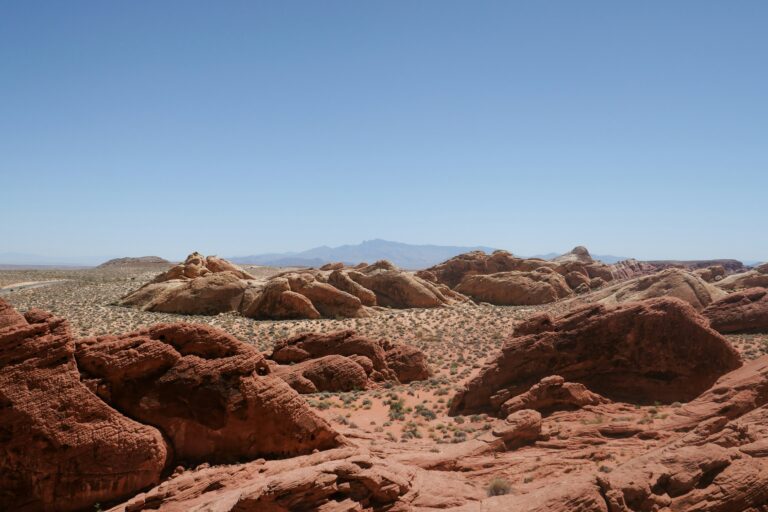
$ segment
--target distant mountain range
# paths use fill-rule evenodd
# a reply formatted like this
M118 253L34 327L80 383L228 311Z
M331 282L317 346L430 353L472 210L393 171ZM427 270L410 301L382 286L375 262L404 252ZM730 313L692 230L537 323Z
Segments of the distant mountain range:
M366 241L359 244L334 247L323 246L300 252L275 253L227 258L238 264L253 264L271 266L311 266L315 267L332 262L342 262L348 264L356 264L362 262L372 263L378 260L385 259L402 268L409 269L423 269L431 266L463 253L476 250L491 252L496 249L489 247L477 246L473 247L459 246L417 245L375 239Z
M381 259L387 259L402 268L411 270L427 268L460 254L475 250L481 250L489 253L495 251L493 247L479 246L462 246L416 245L377 239L356 244L333 247L323 246L299 252L273 253L227 258L236 263L283 267L292 266L318 267L331 262L342 262L348 264L356 264L362 262L372 263ZM94 266L104 262L110 257L63 257L8 252L0 254L0 265L6 268L19 267L27 268L38 267ZM627 259L627 257L592 254L593 258L608 264ZM552 252L530 256L550 260L561 254ZM746 266L754 266L760 262L754 261L743 261Z

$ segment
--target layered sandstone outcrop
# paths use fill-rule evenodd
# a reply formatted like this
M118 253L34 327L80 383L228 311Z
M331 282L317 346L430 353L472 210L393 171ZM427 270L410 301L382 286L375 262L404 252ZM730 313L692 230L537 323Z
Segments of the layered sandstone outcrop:
M583 294L602 287L608 282L634 277L652 272L655 268L635 260L627 260L609 266L593 259L585 247L579 246L551 261L535 258L519 258L506 251L496 251L489 255L479 251L462 254L416 274L427 281L442 284L476 300L501 305L532 305L553 302L574 294Z
M717 283L717 286L725 290L737 290L757 287L768 288L768 264L764 264L748 271L732 274L724 278Z
M503 415L526 409L532 409L544 414L550 413L559 410L579 409L585 406L608 403L609 400L596 393L592 392L582 384L569 382L565 382L564 378L558 375L553 375L542 379L527 391L505 401L500 408Z
M549 303L569 296L573 292L562 275L549 268L542 267L530 272L522 272L514 271L483 275L474 275L465 277L455 290L480 302L485 302L497 305L533 305Z
M257 279L238 267L220 258L193 253L184 262L157 276L154 280L122 298L119 304L144 310L170 313L211 315L228 312L238 312L248 317L259 319L276 319L356 318L370 316L375 306L395 308L429 308L464 302L468 299L445 286L426 281L385 261L369 265L347 268L342 265L323 266L324 270L314 269L291 271L276 275L265 281Z
M681 269L671 268L649 275L639 277L605 287L582 298L574 299L582 303L590 303L595 302L610 305L661 297L671 297L678 298L688 303L698 311L702 310L714 301L724 297L725 293L717 287L708 283L695 274Z
M87 508L98 502L106 502L128 497L146 487L157 484L172 455L161 434L156 428L135 421L117 412L89 391L82 382L73 354L74 344L67 322L63 319L40 315L30 323L0 299L0 309L4 326L0 326L0 490L0 510L78 510Z
M737 353L720 334L709 328L707 320L699 315L691 306L677 299L664 298L615 306L590 305L555 319L537 322L537 328L529 327L525 335L512 338L505 342L500 352L453 398L450 414L467 414L479 412L499 413L503 404L549 375L557 374L569 381L580 383L608 398L638 403L683 401L692 399L711 385L717 377L738 367L741 363Z
M751 288L733 293L711 304L703 311L703 315L709 319L712 328L722 333L768 332L768 288Z
M326 421L315 415L299 395L271 372L265 358L254 348L211 326L188 324L160 324L131 334L74 340L65 320L34 309L21 316L0 300L3 323L0 332L0 508L4 510L79 510L92 508L94 504L124 499L160 482L167 469L184 462L231 462L261 458L293 456L340 446L346 442Z
M390 381L403 383L430 378L431 372L423 352L413 346L380 341L359 335L351 329L324 334L309 333L278 341L268 358L281 366L273 366L276 374L301 393L310 393L320 391L347 391L369 387L372 382Z
M220 330L205 325L187 324L159 324L147 329L123 335L90 338L79 341L75 353L80 370L89 385L103 400L132 418L158 427L170 441L177 459L195 462L226 462L263 457L285 457L337 446L337 436L327 423L315 416L296 392L273 374L262 354L254 347L240 341Z

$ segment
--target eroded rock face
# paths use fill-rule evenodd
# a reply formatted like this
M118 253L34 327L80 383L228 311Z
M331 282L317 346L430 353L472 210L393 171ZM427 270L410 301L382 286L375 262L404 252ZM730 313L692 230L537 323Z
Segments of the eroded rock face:
M254 277L243 270L239 267L224 259L214 256L210 256L206 257L199 253L194 252L186 258L185 262L176 265L167 271L157 276L153 282L162 282L180 279L193 279L215 273L229 272L236 277L242 279L254 279Z
M316 319L321 317L311 300L298 292L292 291L288 279L284 277L277 277L272 279L261 288L249 287L246 291L241 307L241 311L244 316L257 319L274 319L278 320L289 319Z
M768 288L752 288L742 291L733 293L711 304L703 311L703 315L709 319L712 328L722 333L768 332Z
M432 373L427 362L427 357L421 350L411 345L400 344L398 345L390 345L386 348L385 357L388 366L395 374L399 382L404 384L416 381L425 380L429 378Z
M193 324L160 324L127 335L90 338L78 341L76 352L78 365L94 391L108 403L125 414L143 423L155 425L171 440L177 459L187 461L228 462L265 457L285 457L333 447L340 443L337 435L326 422L315 415L299 395L280 379L271 374L266 360L256 349L215 328Z
M678 298L688 303L698 311L702 310L712 302L724 296L722 290L706 282L696 275L685 270L675 268L671 268L653 274L618 283L604 288L577 300L585 302L596 302L606 304L617 304L660 297L673 297Z
M9 304L0 298L0 329L18 326L23 326L28 323L24 316L19 313Z
M521 259L514 256L510 252L498 250L489 255L482 251L474 251L456 256L442 263L423 271L417 272L417 276L432 281L442 283L452 288L458 285L466 276L479 274L483 275L517 270L521 270ZM545 260L536 260L544 264Z
M509 414L526 409L531 409L545 414L560 410L578 409L587 406L608 403L608 399L590 391L583 384L567 382L560 376L555 375L544 378L525 392L509 399L501 405L501 414Z
M353 280L344 272L335 269L329 276L328 283L345 292L357 297L364 306L373 306L377 305L376 297L375 293L359 284Z
M283 380L294 389L300 393L304 394L322 392L341 392L366 389L369 383L368 373L363 365L351 358L340 355L329 355L318 358L306 360L296 364L288 365L272 365L275 375Z
M706 268L694 270L694 274L698 276L705 281L709 283L719 281L723 279L726 275L726 269L721 265L714 265Z
M717 286L725 290L738 290L756 287L768 288L768 264L764 264L752 270L734 274L727 276L717 283Z
M443 284L454 289L467 278L478 275L489 275L508 272L531 272L540 268L548 268L566 277L569 287L574 291L584 283L590 288L599 288L601 284L592 282L598 279L603 283L619 279L625 279L653 272L657 269L651 265L631 259L609 265L593 260L586 248L579 245L570 252L549 261L537 258L519 258L506 251L496 251L489 255L481 251L475 251L459 255L435 266L417 273L418 276L430 281Z
M220 512L253 510L262 511L314 510L323 512L373 510L399 510L392 507L402 500L411 489L416 473L414 468L363 453L358 449L337 449L281 461L253 462L238 466L222 466L181 474L166 483L111 510L115 512L137 512L147 510L208 510Z
M564 277L558 273L544 266L531 272L521 272L515 271L498 273L486 275L473 275L467 277L456 287L456 291L473 298L477 301L486 302L497 305L533 305L549 303L569 296L572 292Z
M542 418L541 414L535 410L525 409L520 409L508 414L504 422L495 426L492 430L492 434L502 439L507 448L511 449L528 444L536 441L540 435Z
M455 295L443 293L440 287L415 275L402 271L387 261L381 261L355 271L351 271L346 274L353 281L374 293L376 297L376 303L380 306L395 308L429 308L438 307L455 302Z
M145 311L150 311L170 313L211 315L239 310L247 283L233 273L227 272L216 273L206 272L203 276L187 279L179 279L148 283L134 292L120 300L120 305L137 307Z
M0 490L0 510L76 510L88 508L95 502L107 502L127 497L148 486L157 484L171 454L160 432L153 427L141 424L121 415L93 394L82 384L73 355L74 345L66 320L49 317L29 324L17 315L10 315L8 306L0 299L0 311L5 311L4 318L14 317L13 324L0 327ZM30 320L40 320L41 314L30 315Z
M452 401L450 414L469 414L479 412L499 412L502 405L511 398L525 392L544 377L555 373L570 381L580 383L608 398L636 403L685 401L693 398L711 385L717 377L738 367L741 363L736 352L721 335L709 328L707 320L695 312L692 307L677 299L665 298L617 306L591 305L528 329L529 334L512 338L505 342L500 354L489 361L477 376Z
M239 310L248 281L254 279L251 275L226 260L213 256L206 257L196 252L189 255L185 261L160 274L151 282L122 298L119 303L124 306L137 307L143 310L170 313L211 315Z
M325 334L317 333L309 333L278 341L269 358L279 364L289 366L276 368L276 374L282 377L301 393L315 392L303 379L310 380L317 391L346 391L369 387L369 381L392 381L404 383L428 378L431 374L424 353L418 349L409 345L392 344L364 337L351 330L344 330ZM334 371L340 378L333 378ZM365 381L361 380L365 375Z

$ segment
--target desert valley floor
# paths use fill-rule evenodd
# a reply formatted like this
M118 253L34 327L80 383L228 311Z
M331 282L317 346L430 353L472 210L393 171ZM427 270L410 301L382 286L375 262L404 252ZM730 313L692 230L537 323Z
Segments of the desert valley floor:
M518 325L543 311L557 317L576 307L567 301L523 306L458 303L438 307L381 310L369 317L301 320L253 320L233 311L214 315L186 315L145 311L118 305L121 298L154 279L165 267L123 267L116 268L16 270L0 270L0 297L21 313L35 307L67 320L75 338L132 332L159 323L200 323L218 328L268 354L276 341L304 333L326 333L349 328L366 337L413 345L425 353L432 377L404 384L381 382L361 390L304 394L309 406L347 440L348 445L291 459L295 465L285 469L263 459L238 465L194 464L168 469L163 483L145 493L95 505L97 510L114 506L116 510L369 510L429 510L438 509L489 510L767 510L768 499L749 488L736 504L724 497L690 497L697 493L714 493L711 480L718 474L708 467L686 468L690 482L678 482L663 492L663 499L644 496L633 504L630 479L636 460L655 450L679 449L681 431L700 436L690 445L717 445L703 464L737 467L736 441L711 440L717 432L751 428L746 425L710 426L720 415L701 412L709 402L689 409L678 401L635 404L605 401L545 414L532 441L518 432L521 441L490 449L492 434L500 437L498 416L485 413L449 415L450 400L496 355ZM242 495L235 499L223 492L250 485L252 494L263 500L268 493L251 489L259 470L273 476L275 486L285 485L285 495L270 495L269 504L250 508ZM366 483L369 494L363 497L344 486L337 464L351 461L362 452L368 459L360 464L378 484ZM725 334L745 364L768 354L768 333ZM320 467L333 467L320 472L336 475L330 491L307 490L315 484L284 477L285 471L303 469L313 480L319 477L305 468ZM265 280L287 269L246 266L242 268L258 280ZM404 479L395 498L387 495L380 480L398 480L390 471ZM763 477L768 468L762 464L768 445L750 452L762 465L750 467ZM703 431L678 426L685 417L709 426ZM594 478L609 478L615 469L628 467L615 475L616 483L594 486ZM599 492L584 491L580 487L593 485ZM740 444L761 442L752 438ZM33 503L27 510L41 509Z

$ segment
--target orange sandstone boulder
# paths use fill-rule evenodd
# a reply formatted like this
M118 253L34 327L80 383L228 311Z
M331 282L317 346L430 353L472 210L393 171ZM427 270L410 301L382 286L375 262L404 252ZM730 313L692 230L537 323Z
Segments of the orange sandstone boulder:
M525 392L544 377L557 374L569 381L580 383L608 398L636 403L670 402L690 400L708 388L721 375L740 366L741 362L737 353L722 336L708 326L708 321L693 310L691 306L677 299L664 298L610 307L603 305L591 305L527 329L528 334L514 337L505 342L499 354L487 362L483 369L453 399L450 410L452 415L485 412L499 413L503 404L512 398Z
M757 332L768 332L768 288L752 288L733 293L709 305L702 314L709 319L712 328L722 333Z
M300 396L280 379L273 375L265 359L257 349L215 328L194 324L159 324L130 334L83 339L77 343L76 357L81 371L94 391L108 403L134 419L158 427L172 444L177 459L188 461L226 462L263 457L285 457L338 446L338 436L325 421L315 415Z
M551 269L545 267L541 267L531 272L512 271L485 275L472 275L465 278L454 290L481 302L486 302L497 305L533 305L549 303L570 296L572 291L563 276Z
M30 316L31 323L17 315L10 315L7 305L0 300L0 310L4 311L4 318L14 317L13 325L0 326L0 510L49 510L66 511L87 509L95 503L127 498L144 488L159 483L162 472L172 455L160 432L154 427L141 424L120 414L88 390L81 380L73 354L74 344L66 320L49 317L34 323L42 315L36 314Z

